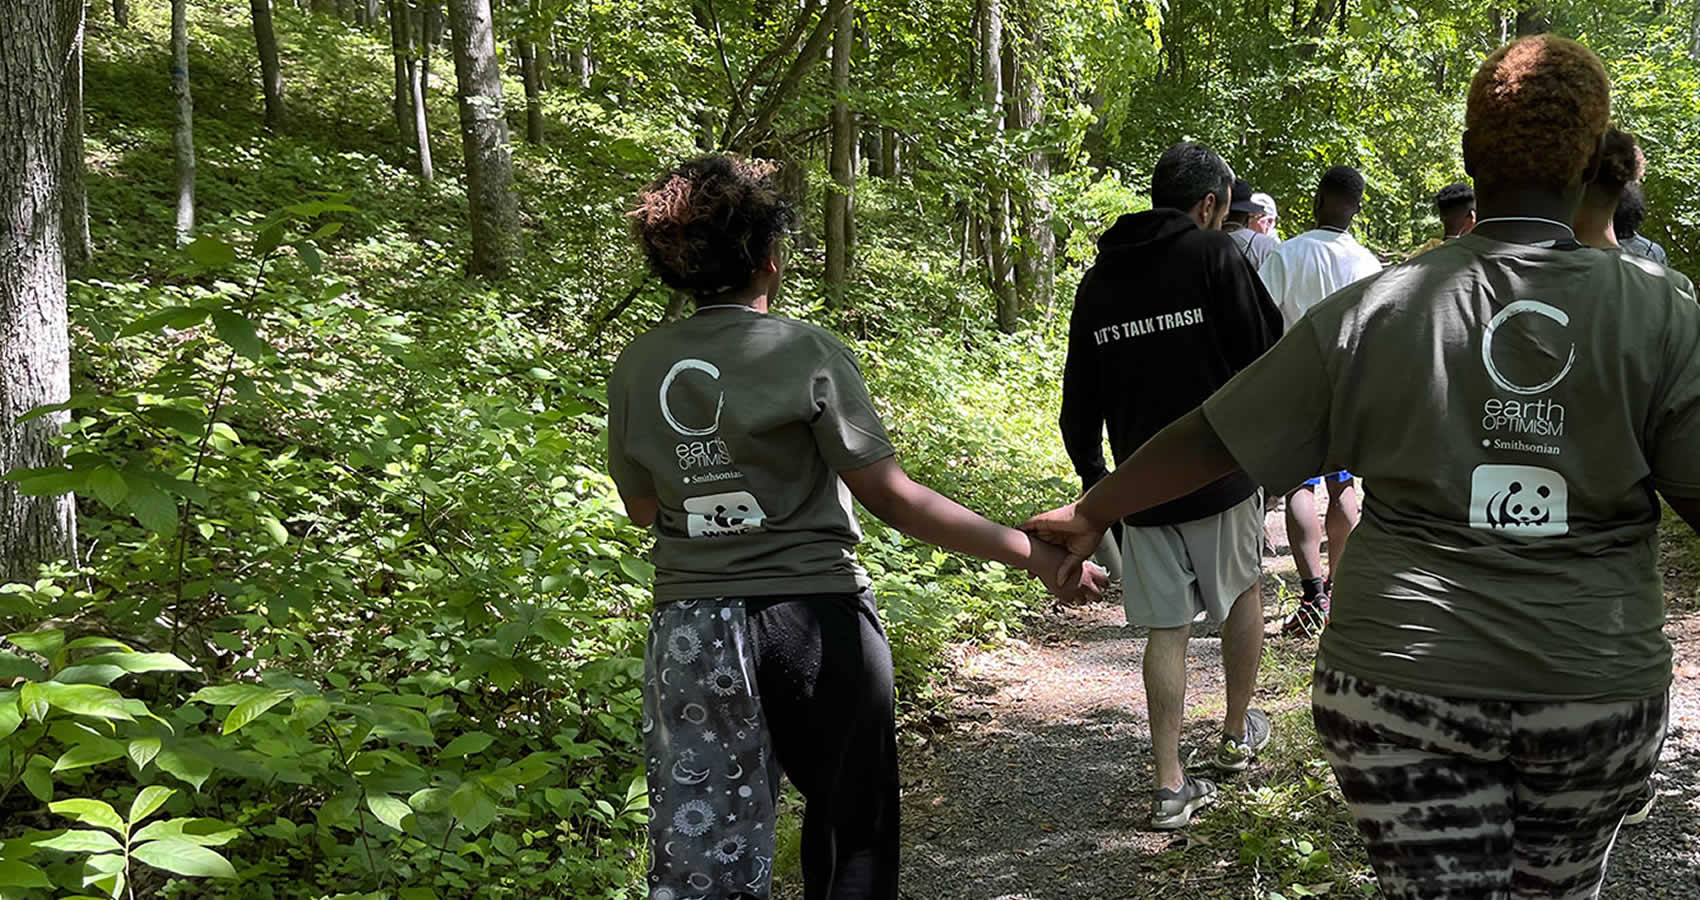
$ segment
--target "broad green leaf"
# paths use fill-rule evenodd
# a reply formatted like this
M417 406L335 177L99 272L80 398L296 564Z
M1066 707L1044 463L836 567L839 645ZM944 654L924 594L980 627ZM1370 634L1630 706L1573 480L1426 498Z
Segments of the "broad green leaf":
M107 686L127 673L122 669L112 665L84 665L80 664L63 668L54 678L56 682L66 684L81 684Z
M260 230L255 240L253 249L255 256L262 257L276 250L283 243L284 231L281 223L271 223Z
M366 799L367 806L374 815L385 824L398 831L403 831L403 819L414 811L405 802L389 794L369 793Z
M207 313L205 309L179 306L165 309L133 321L123 327L118 333L118 337L127 337L168 327L179 330L192 327L205 320Z
M147 737L133 740L129 742L126 752L130 759L137 765L138 769L143 769L157 757L160 752L162 745L161 739L156 737Z
M53 884L42 870L31 864L15 860L0 860L0 886L8 888L52 888ZM12 891L5 892L9 897Z
M322 697L306 697L296 699L289 717L289 724L300 733L304 734L321 724L331 713L331 704Z
M230 862L217 852L198 845L177 839L168 838L148 842L135 847L131 850L131 857L154 867L181 875L195 877L233 878L237 875Z
M289 532L279 520L269 515L258 515L257 519L268 534L274 544L280 546L287 544L289 537Z
M639 582L648 583L654 580L655 570L654 565L645 560L630 556L622 556L619 561L620 568L626 575Z
M132 803L128 819L132 828L155 812L176 792L172 789L160 786L147 786L140 791Z
M52 657L64 646L65 638L63 631L51 629L28 632L19 632L6 635L6 640L22 649L48 657Z
M262 360L264 353L264 344L258 336L253 321L243 314L230 310L215 310L212 314L215 330L219 338L232 348L235 352L246 358L257 361Z
M125 755L125 745L118 741L94 735L86 735L81 738L79 743L64 752L53 766L53 773L76 770L105 763L119 758Z
M205 432L205 418L198 412L171 406L151 406L141 411L141 416L187 438L197 439Z
M51 773L53 761L39 754L31 757L21 778L27 789L41 803L51 803L54 793L54 781Z
M451 792L444 788L428 788L417 791L409 797L409 805L418 812L428 814L437 814L449 811Z
M150 530L161 535L168 535L175 532L178 520L178 510L176 502L169 496L150 484L139 489L134 487L124 503L141 523Z
M79 823L107 829L119 833L124 833L124 822L110 805L102 801L88 798L73 798L52 803L49 807L52 812L71 818Z
M0 683L10 684L14 679L22 678L28 681L37 681L46 680L47 676L46 670L40 665L32 660L8 651L0 651Z
M258 685L238 682L206 687L197 690L188 700L218 705L235 706L252 699L273 693L271 689Z
M34 846L69 853L102 853L122 850L122 845L110 834L104 831L90 830L69 830L51 838L32 841Z
M318 249L311 241L303 240L292 244L302 262L311 273L317 275L323 271L323 261Z
M110 467L102 466L90 474L87 486L101 502L109 508L117 508L129 494L129 487L121 473Z
M192 751L181 748L167 748L160 751L155 760L156 765L162 770L200 790L213 771L213 767L210 762Z
M79 661L83 665L113 665L129 673L141 673L165 671L183 672L194 671L194 668L173 654L161 652L138 653L134 652L119 652L92 656Z
M222 726L223 734L228 735L234 733L261 716L268 710L292 696L293 691L269 691L263 694L249 699L235 706L225 719Z
M128 652L132 649L129 645L111 638L95 636L87 636L70 641L64 646L63 650L106 649Z
M225 242L209 237L203 236L195 240L184 248L189 257L202 266L209 268L217 268L230 265L236 261L237 257L235 248Z
M93 685L46 682L35 685L54 708L73 714L113 720L132 721L132 717L126 710L125 699L117 692L109 688Z
M0 691L0 740L7 738L17 731L25 718L18 698L18 692L12 691Z
M494 741L493 737L483 732L471 732L454 738L443 750L439 757L443 759L450 759L459 758L482 752L490 746Z
M211 818L175 818L150 822L132 835L132 843L161 839L175 839L203 846L221 846L242 836L241 831L217 819Z
M498 812L497 807L482 787L474 782L465 782L450 796L449 807L451 813L461 826L471 833L475 834L480 832L494 821Z

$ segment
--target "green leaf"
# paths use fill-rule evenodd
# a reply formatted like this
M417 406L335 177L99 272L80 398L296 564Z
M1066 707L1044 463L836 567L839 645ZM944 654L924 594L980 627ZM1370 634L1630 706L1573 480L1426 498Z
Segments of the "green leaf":
M408 798L409 805L416 811L426 814L438 814L449 811L451 792L444 788L428 788L417 791Z
M53 884L42 870L33 865L18 860L0 860L0 885L9 888L52 888ZM11 891L5 892L10 897Z
M389 794L368 794L366 800L369 810L383 823L398 831L403 831L403 819L414 812L407 803Z
M125 755L125 745L118 741L94 735L81 736L79 743L62 754L54 765L52 771L56 773L86 768L115 760Z
M46 682L36 685L44 694L47 700L53 707L72 714L113 720L132 721L132 716L126 711L123 696L109 688L91 685Z
M150 530L162 535L168 535L175 532L178 520L178 509L175 501L163 492L150 485L139 489L133 489L126 501L126 505L141 523Z
M454 738L443 750L439 757L443 759L452 759L459 758L482 752L490 746L494 741L493 737L483 732L471 732Z
M48 678L45 669L34 661L10 652L0 651L0 683L11 683L14 679L22 678L28 681L40 681Z
M172 789L160 786L147 786L140 791L132 803L128 819L132 828L155 812L176 792Z
M199 790L210 776L213 770L212 764L198 754L184 748L165 748L158 753L155 761L159 768Z
M68 817L81 824L104 828L117 833L124 833L124 822L110 805L102 801L88 798L74 798L52 803L49 807L52 812Z
M284 231L281 223L273 223L261 229L256 238L253 249L255 256L262 257L276 250L283 243Z
M323 271L323 261L317 247L311 241L303 240L292 244L302 262L311 273L317 275Z
M139 414L144 418L188 438L198 438L205 432L205 418L198 412L178 407L166 406L150 406Z
M217 819L211 818L175 818L150 822L132 835L132 843L162 839L175 839L203 846L221 846L242 836L241 831Z
M177 306L165 309L133 321L123 327L119 332L118 337L126 337L169 327L178 330L189 328L199 324L207 318L207 310L201 308Z
M133 740L129 742L126 752L130 759L137 765L138 769L143 769L159 755L162 745L161 739L156 737L148 737Z
M234 247L217 239L203 236L195 240L184 248L189 257L202 266L209 268L217 268L230 265L236 261L237 255Z
M104 831L88 830L69 830L50 838L32 841L33 846L69 853L99 853L121 851L123 846L110 834Z
M655 574L655 567L647 561L636 557L628 556L622 556L619 561L620 568L626 575L637 581L647 583L652 582Z
M24 715L18 697L18 693L14 691L0 691L0 742L12 735L21 725L24 719Z
M220 705L235 706L252 699L272 693L271 689L248 683L236 682L228 684L206 687L200 689L190 696L189 701Z
M79 661L80 665L113 665L131 674L164 671L184 672L194 671L194 668L173 654L160 652L119 652L92 656Z
M232 310L215 310L212 314L216 332L222 340L241 356L258 361L263 358L265 345L258 336L254 323L246 316Z
M85 684L107 686L126 674L123 669L112 665L78 665L63 668L53 679L62 684Z
M102 466L90 474L88 481L88 487L101 502L109 508L117 508L129 494L129 487L120 472L108 466Z
M269 515L258 515L257 519L266 531L275 545L280 546L287 544L289 537L289 532L279 520Z
M30 760L21 778L29 792L41 803L51 803L54 791L54 781L51 773L52 761L41 755L34 755Z
M261 716L268 710L292 696L294 691L269 691L264 694L249 699L235 706L224 720L222 728L225 735L232 734Z
M65 638L63 631L51 629L29 632L19 632L6 635L6 640L22 649L48 657L52 657L64 646Z
M64 650L106 649L129 652L133 649L128 645L113 638L94 636L87 636L70 641L64 646Z
M494 821L498 812L497 807L481 786L473 782L465 782L450 797L449 806L450 812L468 832L475 834L480 832Z
M233 878L237 875L231 863L217 852L183 840L167 838L148 842L132 848L131 857L151 866L181 875L194 877Z

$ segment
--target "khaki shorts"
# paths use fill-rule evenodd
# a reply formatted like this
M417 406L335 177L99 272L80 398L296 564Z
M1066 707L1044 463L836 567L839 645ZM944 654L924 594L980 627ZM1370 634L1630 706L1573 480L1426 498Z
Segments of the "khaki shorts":
M1122 546L1124 563L1123 602L1128 624L1153 628L1175 628L1190 624L1202 613L1216 623L1226 618L1238 596L1253 585L1261 574L1264 539L1264 521L1261 491L1231 509L1202 519L1172 525L1123 528Z

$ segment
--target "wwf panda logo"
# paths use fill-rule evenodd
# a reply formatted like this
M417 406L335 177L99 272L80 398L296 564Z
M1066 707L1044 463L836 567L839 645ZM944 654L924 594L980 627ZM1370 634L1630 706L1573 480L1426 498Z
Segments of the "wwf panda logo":
M1568 485L1563 476L1554 470L1539 467L1512 465L1481 465L1472 472L1470 523L1472 528L1497 532L1510 536L1544 537L1568 534Z

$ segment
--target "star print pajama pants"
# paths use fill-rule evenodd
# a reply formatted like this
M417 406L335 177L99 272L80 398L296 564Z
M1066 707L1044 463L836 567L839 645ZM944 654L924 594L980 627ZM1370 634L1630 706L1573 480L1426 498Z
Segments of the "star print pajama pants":
M1586 900L1598 897L1607 859L1624 816L1645 800L1643 792L1660 753L1666 728L1668 703L1665 694L1626 702L1520 702L1449 699L1387 688L1320 666L1313 682L1313 717L1326 754L1368 849L1382 894L1389 900Z
M644 728L651 806L649 900L768 900L775 849L775 807L782 772L806 798L802 839L802 873L807 900L893 900L897 897L898 783L891 655L870 590L855 594L721 598L661 603L653 613L645 657Z

